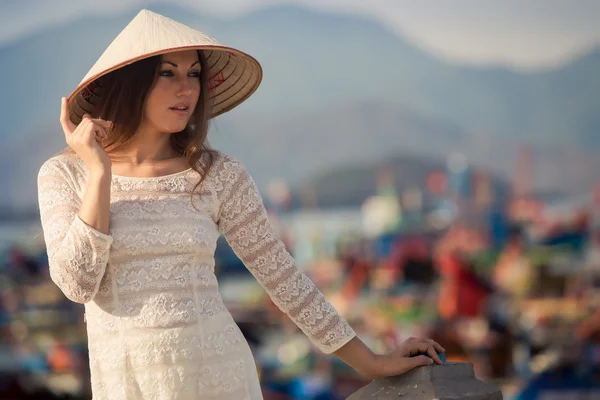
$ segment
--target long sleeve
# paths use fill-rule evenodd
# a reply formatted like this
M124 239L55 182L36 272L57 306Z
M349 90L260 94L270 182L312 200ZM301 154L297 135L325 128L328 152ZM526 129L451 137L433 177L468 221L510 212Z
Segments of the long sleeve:
M50 159L43 164L38 173L38 198L42 228L47 249L51 279L71 301L79 303L85 303L91 301L99 290L100 283L105 271L112 242L112 237L94 229L82 221L77 214L81 205L81 201L73 185L65 166L58 159Z
M253 180L241 163L227 156L218 166L218 194L220 206L217 222L219 229L236 254L266 291L277 306L290 317L293 321L323 353L333 353L354 337L355 333L345 320L341 317L309 278L302 272L277 236L275 231L270 223L261 197Z

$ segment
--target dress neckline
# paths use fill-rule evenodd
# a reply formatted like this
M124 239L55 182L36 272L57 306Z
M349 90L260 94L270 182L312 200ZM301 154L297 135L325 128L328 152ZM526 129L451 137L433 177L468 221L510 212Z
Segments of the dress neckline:
M112 177L121 179L136 180L152 180L163 179L185 174L193 170L191 167L184 170L170 174L157 176L143 177L137 177L120 175L112 173Z

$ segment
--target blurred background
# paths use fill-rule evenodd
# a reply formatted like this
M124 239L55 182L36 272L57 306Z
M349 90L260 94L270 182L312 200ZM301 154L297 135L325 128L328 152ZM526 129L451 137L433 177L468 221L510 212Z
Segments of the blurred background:
M381 352L411 336L432 336L447 349L449 361L472 361L477 376L501 387L506 399L559 398L600 398L600 223L600 2L593 0L461 0L452 2L427 0L303 0L151 1L1 0L0 5L0 273L0 399L90 399L83 306L68 301L50 279L37 206L36 175L43 162L65 146L58 119L60 100L74 89L105 48L143 7L191 26L255 56L264 66L264 82L250 101L212 122L211 145L242 160L258 183L272 219L297 261L373 350ZM301 332L277 309L223 240L215 254L221 293L254 350L267 399L342 399L368 382L333 357L318 354Z

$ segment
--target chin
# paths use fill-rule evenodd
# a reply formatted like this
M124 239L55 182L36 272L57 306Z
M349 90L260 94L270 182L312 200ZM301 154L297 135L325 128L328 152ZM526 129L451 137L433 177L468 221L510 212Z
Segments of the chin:
M176 125L172 125L164 127L163 126L162 132L169 133L167 134L172 134L177 133L184 130L186 128L187 124L180 124Z

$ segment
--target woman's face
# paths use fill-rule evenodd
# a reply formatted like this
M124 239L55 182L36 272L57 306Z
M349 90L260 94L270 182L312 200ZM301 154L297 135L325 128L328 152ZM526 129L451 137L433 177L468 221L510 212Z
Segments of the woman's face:
M195 50L189 50L162 55L155 83L148 96L144 108L142 125L146 128L150 128L163 133L175 133L183 130L190 119L198 101L201 88L200 79L200 65L198 55Z

